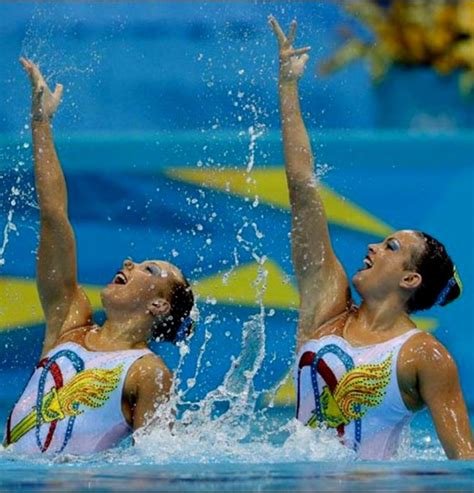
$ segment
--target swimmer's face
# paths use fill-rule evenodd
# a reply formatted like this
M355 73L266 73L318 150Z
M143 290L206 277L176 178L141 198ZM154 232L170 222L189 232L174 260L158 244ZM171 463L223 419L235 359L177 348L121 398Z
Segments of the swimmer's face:
M140 263L136 263L128 259L123 262L122 269L118 271L110 283L101 292L102 303L106 312L110 310L118 309L122 312L130 312L130 315L137 313L145 313L151 304L158 300L169 300L170 293L176 282L182 280L182 275L178 268L168 262L156 260L148 260Z
M364 266L353 276L353 282L356 289L363 298L379 299L384 300L390 295L397 292L410 291L417 288L422 279L412 268L414 258L422 252L424 247L423 239L415 232L410 230L403 230L392 234L380 243L369 245L367 255L364 260Z

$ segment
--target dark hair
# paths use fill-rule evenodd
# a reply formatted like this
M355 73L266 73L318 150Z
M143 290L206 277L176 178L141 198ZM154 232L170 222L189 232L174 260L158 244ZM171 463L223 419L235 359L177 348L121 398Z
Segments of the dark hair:
M462 285L454 264L447 252L443 244L428 234L421 232L416 233L424 242L424 246L421 251L413 254L411 264L407 268L412 269L419 273L422 278L421 284L408 301L407 304L407 309L409 313L428 309L437 304L443 307L459 297L462 291Z
M193 331L193 323L190 318L190 314L194 303L194 296L188 280L183 276L182 280L176 281L172 287L168 296L171 307L170 313L164 320L157 323L153 329L153 337L158 338L163 341L171 342L175 343L188 337Z

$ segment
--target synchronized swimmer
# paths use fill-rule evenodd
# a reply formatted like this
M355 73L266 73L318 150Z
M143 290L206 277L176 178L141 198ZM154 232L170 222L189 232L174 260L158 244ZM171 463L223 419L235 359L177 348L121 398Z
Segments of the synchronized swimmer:
M308 426L332 428L346 446L353 448L361 459L388 459L396 454L402 430L416 412L427 406L447 456L454 459L474 459L473 438L456 366L449 352L430 334L420 331L409 316L414 312L448 304L461 294L462 286L455 266L441 243L426 233L410 230L396 231L382 242L369 245L363 267L351 279L363 302L358 306L353 302L349 280L332 247L326 216L314 173L312 150L300 109L298 84L307 63L309 47L294 49L296 24L294 20L286 36L274 17L268 18L279 45L279 93L286 173L291 204L293 260L300 298L295 379L297 393L296 418ZM36 65L27 59L20 60L32 83L32 129L34 148L34 167L41 226L37 265L37 286L47 326L41 359L8 419L4 444L19 453L55 453L88 454L112 447L141 427L155 414L157 405L168 401L173 376L162 360L147 347L151 338L175 342L184 340L193 330L190 314L195 299L188 281L176 266L161 260L136 263L125 259L122 268L100 294L107 319L102 328L93 323L91 303L78 283L75 237L67 214L67 188L52 136L51 120L60 103L63 89L59 84L52 93Z
M418 330L410 317L411 313L438 305L444 306L459 296L462 288L455 266L441 243L426 233L409 230L395 232L381 243L369 245L363 268L354 275L352 281L362 300L361 306L354 305L347 276L332 248L325 212L314 173L311 146L301 113L298 92L298 81L302 75L308 58L309 47L294 49L296 22L292 23L287 37L273 16L269 21L279 44L279 91L286 173L290 197L292 221L292 251L300 298L295 379L297 394L297 419L310 426L324 426L335 429L343 442L354 449L362 459L387 459L396 453L401 432L415 412L427 405L447 457L459 459L474 459L472 434L455 364L450 354L432 335Z
M101 451L114 446L134 431L144 426L155 413L157 405L168 400L173 377L163 361L148 348L147 341L153 338L173 342L183 340L193 331L190 315L194 300L190 284L177 267L161 260L136 263L125 259L122 268L101 292L101 299L107 319L102 328L93 323L91 303L78 282L75 237L68 217L66 184L53 141L51 120L60 103L62 92L61 84L51 92L37 66L28 59L20 59L32 83L32 125L35 179L40 212L40 237L37 265L37 287L46 322L46 331L41 358L23 393L9 415L5 436L5 445L20 453L57 453L84 454Z

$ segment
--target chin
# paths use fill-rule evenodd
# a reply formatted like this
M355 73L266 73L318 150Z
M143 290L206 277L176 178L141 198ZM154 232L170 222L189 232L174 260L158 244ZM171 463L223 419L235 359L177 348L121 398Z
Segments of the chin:
M116 306L121 304L120 301L121 301L119 297L115 291L113 284L109 284L101 290L100 295L102 305L105 311L107 311L107 308Z
M352 278L352 282L356 292L362 297L363 297L364 287L366 283L365 282L364 275L365 271L363 270L359 270L354 274Z
M352 280L353 285L356 287L356 290L362 281L363 283L363 271L358 271L353 275Z
M108 304L109 296L109 286L106 286L100 291L100 295L101 303L105 311Z

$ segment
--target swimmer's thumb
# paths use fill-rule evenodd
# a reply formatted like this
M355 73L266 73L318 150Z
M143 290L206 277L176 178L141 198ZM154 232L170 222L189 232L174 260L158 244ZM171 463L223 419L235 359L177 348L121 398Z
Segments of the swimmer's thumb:
M300 59L303 64L306 64L307 60L308 62L309 56L309 55L305 53L306 54L301 55Z
M55 89L53 94L55 98L59 101L62 99L63 91L63 85L61 84L56 84Z

